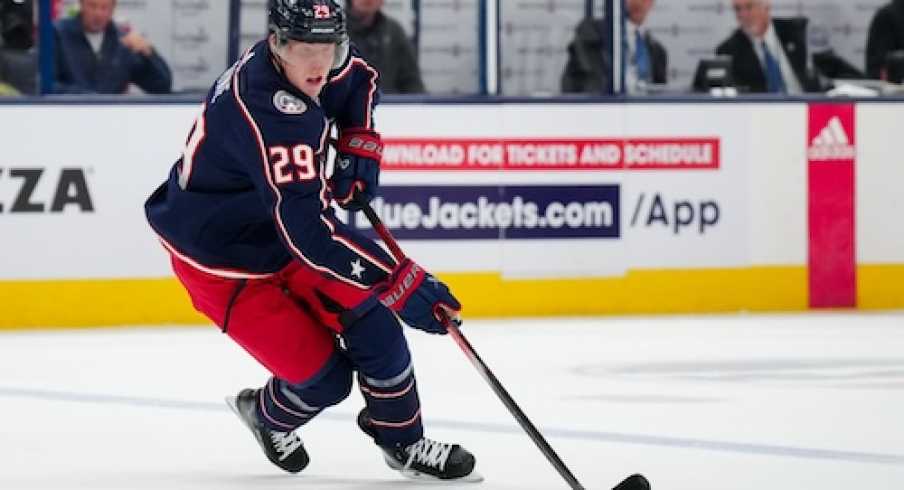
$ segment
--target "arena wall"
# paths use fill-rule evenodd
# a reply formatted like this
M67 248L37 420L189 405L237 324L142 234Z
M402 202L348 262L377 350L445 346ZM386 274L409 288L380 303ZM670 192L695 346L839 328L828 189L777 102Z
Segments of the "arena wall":
M374 203L407 253L448 282L465 306L465 317L492 317L731 312L782 312L829 308L904 309L904 193L899 192L904 172L896 137L904 106L898 103L801 101L631 103L526 101L482 104L384 104L376 115L387 143L380 198ZM199 109L196 104L20 104L1 107L0 181L0 329L76 327L106 325L203 323L169 271L168 258L144 220L142 202L167 174ZM347 216L351 225L371 233L362 216Z

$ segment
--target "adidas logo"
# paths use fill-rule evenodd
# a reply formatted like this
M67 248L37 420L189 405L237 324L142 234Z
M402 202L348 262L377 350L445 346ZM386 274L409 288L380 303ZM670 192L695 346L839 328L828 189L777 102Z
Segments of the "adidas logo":
M842 125L840 120L837 116L832 118L812 141L808 151L808 156L810 160L822 161L854 159L856 151Z

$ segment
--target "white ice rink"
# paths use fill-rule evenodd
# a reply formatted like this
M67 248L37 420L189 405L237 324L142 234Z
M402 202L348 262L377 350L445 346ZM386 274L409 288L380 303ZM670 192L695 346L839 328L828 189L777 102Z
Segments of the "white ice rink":
M655 490L904 490L904 313L831 314L470 321L463 327L468 339L585 488L606 490L634 471L646 474ZM357 394L300 430L313 461L301 475L283 474L267 462L252 437L223 403L223 397L266 380L265 372L214 328L134 328L83 331L0 333L0 489L333 490L438 488L434 485L406 481L385 466L375 446L355 427L354 417L362 402ZM569 488L451 339L409 330L429 437L460 442L476 455L484 483L444 485L486 490Z

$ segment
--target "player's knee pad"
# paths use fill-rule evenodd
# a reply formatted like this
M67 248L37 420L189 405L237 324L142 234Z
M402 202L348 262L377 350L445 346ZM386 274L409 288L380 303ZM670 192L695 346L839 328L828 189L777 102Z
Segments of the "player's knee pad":
M351 392L353 368L344 354L337 351L321 371L311 379L303 383L294 385L279 378L271 378L263 390L260 408L261 420L270 428L282 431L296 428L306 423L327 407L335 405L346 399Z

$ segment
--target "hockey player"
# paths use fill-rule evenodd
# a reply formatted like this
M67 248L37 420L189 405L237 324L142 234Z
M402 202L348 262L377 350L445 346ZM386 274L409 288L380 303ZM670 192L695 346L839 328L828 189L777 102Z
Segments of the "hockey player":
M399 318L412 327L433 333L446 333L439 316L456 313L461 306L444 285L409 259L397 264L379 245L349 228L336 217L330 202L355 210L355 192L371 200L377 188L382 145L371 115L378 101L375 72L348 42L344 13L333 0L269 0L269 36L249 49L212 87L169 178L147 199L146 217L171 256L172 267L196 307L273 374L263 388L243 390L226 401L254 435L271 463L288 472L301 472L310 461L296 430L349 396L355 375L365 403L357 425L379 445L389 466L410 477L445 480L477 480L474 457L462 447L425 438L412 360ZM338 162L332 176L324 175L331 122L339 127Z

